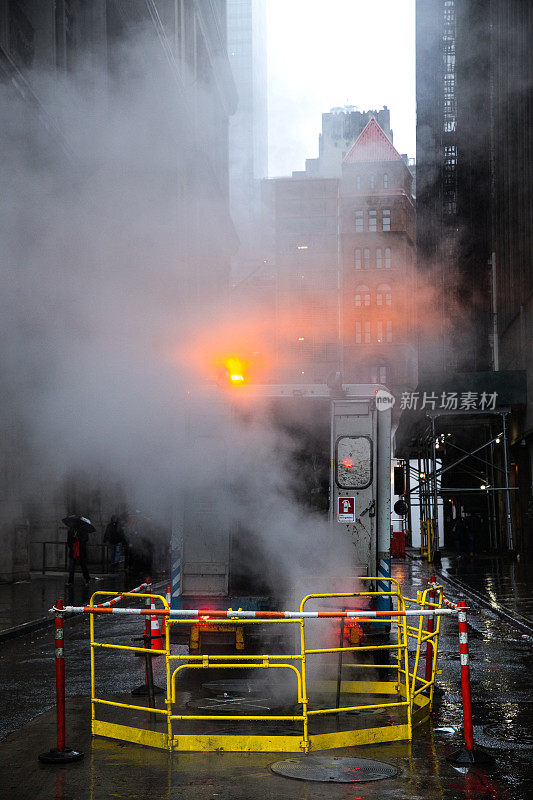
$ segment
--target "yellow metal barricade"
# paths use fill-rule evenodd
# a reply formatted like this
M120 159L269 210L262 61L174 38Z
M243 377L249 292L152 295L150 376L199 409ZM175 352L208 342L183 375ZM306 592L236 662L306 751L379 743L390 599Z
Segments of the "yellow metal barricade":
M171 653L170 626L201 624L201 619L162 617L164 649L151 652L165 657L166 687L165 708L156 708L95 697L95 652L99 649L145 652L144 648L96 641L94 635L94 616L90 615L91 657L91 701L93 734L171 750L188 751L226 750L239 751L301 752L382 742L412 739L413 724L425 719L430 712L436 671L440 617L436 615L433 632L423 627L424 617L420 616L418 626L410 626L406 616L379 617L379 622L396 626L395 641L389 644L372 644L317 648L306 647L305 618L247 619L232 617L217 619L217 625L292 625L299 625L299 644L293 653L262 654L198 655ZM299 713L287 714L187 714L176 708L176 680L183 670L274 670L294 675L296 683L295 702ZM345 653L396 654L391 663L365 663L360 660L344 664L344 673L369 669L392 671L394 677L384 680L370 680L358 675L352 680L346 680L339 671L338 694L353 696L353 702L337 707L315 708L309 696L331 691L336 681L309 681L307 664L314 656ZM350 593L309 594L300 603L300 612L304 612L306 604L313 600L390 598L397 606L396 610L442 608L442 587L431 587L437 594L437 601L429 602L427 589L415 599L402 596L398 581L389 577L390 592L363 591ZM296 723L301 724L301 733L238 733L175 731L174 726L205 721L211 729L213 722ZM383 726L343 730L311 730L315 720L355 712L371 713L377 710L392 715ZM97 718L96 709L101 706L153 714L166 721L166 732L149 727L135 727ZM422 647L432 644L431 672L429 681L419 675ZM166 599L159 595L126 593L123 597L150 598L160 602L163 608L168 609ZM416 642L414 666L409 666L409 640ZM377 585L377 577L360 578ZM113 594L101 591L94 594L90 604L97 596ZM360 697L378 694L370 702ZM365 619L365 610L361 609L360 618Z

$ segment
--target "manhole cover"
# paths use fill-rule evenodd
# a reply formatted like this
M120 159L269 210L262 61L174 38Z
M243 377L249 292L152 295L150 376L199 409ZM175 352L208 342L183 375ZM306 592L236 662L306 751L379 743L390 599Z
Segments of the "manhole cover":
M241 696L253 694L259 691L264 692L265 688L264 684L245 679L231 679L227 680L221 680L206 682L201 686L215 696L236 695Z
M525 728L518 725L514 725L510 723L502 723L496 725L483 727L483 733L488 736L494 737L503 741L521 745L523 747L533 747L533 736L531 732Z
M230 697L224 697L205 698L197 700L191 700L186 703L187 709L196 710L208 714L217 713L229 715L253 715L269 713L273 710L267 699L260 698Z
M287 777L301 780L334 783L357 783L374 781L394 777L399 770L389 764L366 759L340 757L336 758L316 756L308 756L301 758L293 758L271 764L271 770L277 774Z

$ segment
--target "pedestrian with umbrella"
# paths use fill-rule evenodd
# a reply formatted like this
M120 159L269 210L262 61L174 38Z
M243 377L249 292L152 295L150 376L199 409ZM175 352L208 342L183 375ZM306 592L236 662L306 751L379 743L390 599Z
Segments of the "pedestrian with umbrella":
M69 515L61 521L68 527L67 544L69 552L69 573L67 586L72 586L74 581L74 575L76 562L78 562L83 575L86 587L89 585L90 577L87 565L87 544L90 533L96 530L88 518L76 515Z

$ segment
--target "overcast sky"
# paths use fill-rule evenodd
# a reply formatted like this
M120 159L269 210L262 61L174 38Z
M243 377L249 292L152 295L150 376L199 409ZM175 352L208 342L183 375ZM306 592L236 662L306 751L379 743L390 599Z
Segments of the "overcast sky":
M354 105L359 110L388 106L391 111L391 124L394 134L394 144L399 151L415 157L415 0L267 0L268 27L269 121L269 176L286 175L297 169L303 169L305 158L318 156L318 137L321 127L321 114L335 106Z

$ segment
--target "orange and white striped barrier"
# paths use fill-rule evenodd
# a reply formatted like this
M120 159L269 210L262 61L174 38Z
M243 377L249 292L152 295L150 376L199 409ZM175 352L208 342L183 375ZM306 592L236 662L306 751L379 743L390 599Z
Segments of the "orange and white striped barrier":
M123 599L124 599L124 594L122 594L103 603L99 604L98 603L98 607L109 607L115 605ZM139 586L134 588L127 592L125 594L137 593L141 593L152 584L144 583Z
M264 619L306 619L329 618L353 618L365 621L378 618L387 618L456 615L458 609L423 609L417 610L411 609L394 611L382 610L371 611L363 610L329 611L325 612L315 611L253 611L209 609L184 609L130 608L93 606L64 606L63 613L119 614L130 615L154 615L162 617L181 618L193 618ZM56 611L55 607L50 611Z

